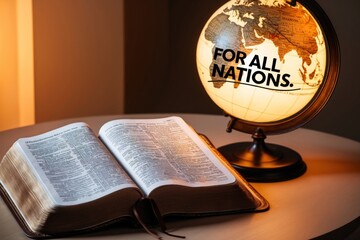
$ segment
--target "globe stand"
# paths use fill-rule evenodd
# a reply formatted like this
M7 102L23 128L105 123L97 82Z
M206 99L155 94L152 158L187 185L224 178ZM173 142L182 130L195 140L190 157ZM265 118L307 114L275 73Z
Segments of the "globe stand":
M223 146L218 149L237 171L247 180L251 182L273 182L289 180L301 176L306 170L306 165L299 154L293 150L286 147L274 144L265 144L265 140L266 136L261 128L257 128L255 133L252 136L253 142L236 143Z
M232 22L224 17L224 9L234 8L241 15L246 14L247 10L242 9L247 5L242 1L233 1L226 3L214 13L205 25L200 35L197 47L196 58L199 76L206 91L216 105L233 117L229 124L231 129L253 134L253 142L231 144L218 149L240 173L250 181L264 182L281 181L298 177L306 171L306 166L299 154L288 148L273 144L265 144L265 133L280 133L293 130L307 123L321 111L330 98L335 88L340 72L340 49L338 39L334 27L321 6L312 0L286 0L291 6L273 3L274 10L269 11L269 6L258 1L253 4L254 14L259 16L265 13L270 16L263 21L253 19L246 25L253 33L243 37L244 26L231 26ZM264 35L263 38L274 43L275 47L267 48L261 41L257 41L254 34L259 26L264 29L264 33L279 30L277 34L282 40L275 40ZM288 47L283 46L282 41L289 41L294 47L299 57L288 59L286 65L281 56L290 51ZM298 40L304 35L314 40L310 32L317 33L316 41L307 41L297 44ZM284 16L294 14L295 20L284 18L278 18L277 14ZM273 81L275 72L283 76L282 80ZM309 27L310 31L294 31L300 28L304 29ZM315 62L304 71L304 65ZM286 29L280 29L276 26L287 25ZM239 43L244 40L251 48ZM255 65L257 70L251 71ZM268 61L273 58L272 64Z

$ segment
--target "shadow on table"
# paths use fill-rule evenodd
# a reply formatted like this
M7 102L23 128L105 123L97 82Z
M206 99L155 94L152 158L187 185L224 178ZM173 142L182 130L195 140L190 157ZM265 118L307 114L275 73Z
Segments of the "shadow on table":
M185 235L186 234L181 232L181 229L191 226L192 227L209 225L222 223L231 221L246 217L249 218L249 214L262 214L260 213L241 213L239 214L230 214L217 216L187 217L166 217L165 222L168 229L168 232L181 235ZM86 238L93 238L111 236L119 236L129 234L146 234L146 231L139 226L138 226L128 221L126 222L119 222L102 229L84 234L80 234L72 237L77 239ZM160 232L160 227L155 226L150 229ZM191 239L191 236L184 236L188 239Z
M304 160L307 165L307 172L312 175L338 174L347 173L360 173L360 155L358 161L347 160L335 159L304 159Z
M356 240L360 239L360 216L349 223L341 227L330 232L315 238L312 240Z

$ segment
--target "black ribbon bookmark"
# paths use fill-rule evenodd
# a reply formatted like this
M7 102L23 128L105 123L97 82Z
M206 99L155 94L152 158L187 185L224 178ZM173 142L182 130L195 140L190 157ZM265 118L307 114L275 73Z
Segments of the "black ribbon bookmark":
M158 233L152 230L151 230L149 226L158 225L160 228L162 233L172 237L181 238L183 239L187 237L183 236L172 234L168 232L164 221L158 208L154 200L147 198L140 198L133 207L132 212L133 210L133 214L137 221L148 234L160 240L162 239L162 237L158 235Z

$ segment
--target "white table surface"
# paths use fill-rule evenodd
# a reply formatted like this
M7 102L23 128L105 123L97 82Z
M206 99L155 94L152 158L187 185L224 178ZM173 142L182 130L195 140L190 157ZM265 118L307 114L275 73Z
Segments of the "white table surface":
M270 203L270 210L261 213L241 214L194 219L190 218L169 222L168 227L173 234L186 235L186 239L212 240L227 239L287 239L310 239L324 234L345 225L360 216L360 143L349 139L321 132L301 128L294 131L280 135L268 136L265 142L280 144L296 150L307 164L307 172L302 176L293 180L274 183L252 183L255 189L265 197ZM228 120L225 116L192 114L145 114L139 115L100 116L69 119L38 124L31 126L0 132L0 159L18 138L38 134L72 122L81 121L87 122L96 133L100 126L107 121L118 118L151 118L175 115L182 117L199 132L206 134L216 147L235 142L246 141L251 141L250 135L234 131L228 134L225 130ZM75 236L68 239L86 238L93 239L154 239L141 229L134 229L127 226L115 225L111 228L90 234ZM2 200L0 200L0 240L27 239ZM165 235L161 235L166 239L175 239Z

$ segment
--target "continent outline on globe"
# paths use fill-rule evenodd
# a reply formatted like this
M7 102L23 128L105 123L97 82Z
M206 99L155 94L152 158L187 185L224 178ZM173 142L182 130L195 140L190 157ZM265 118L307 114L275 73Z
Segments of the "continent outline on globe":
M197 51L197 62L199 75L207 93L215 103L227 113L245 121L261 123L281 121L299 112L313 99L322 83L326 73L327 55L325 43L321 28L306 8L299 4L292 6L285 1L279 1L269 0L265 1L257 0L248 1L244 0L238 1L233 0L227 3L214 13L205 26L200 36ZM284 95L289 99L284 102L280 101ZM262 104L257 103L260 97L264 99ZM293 65L299 66L295 72ZM203 61L200 57L208 59Z

